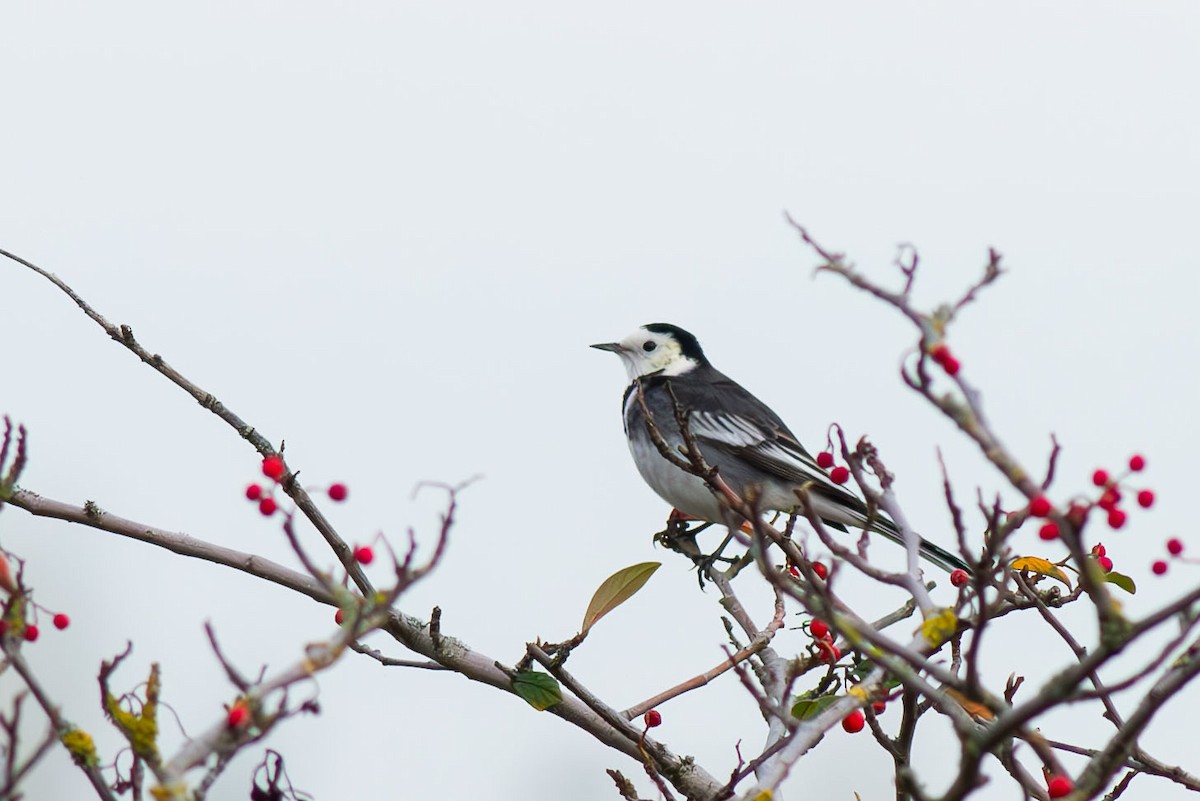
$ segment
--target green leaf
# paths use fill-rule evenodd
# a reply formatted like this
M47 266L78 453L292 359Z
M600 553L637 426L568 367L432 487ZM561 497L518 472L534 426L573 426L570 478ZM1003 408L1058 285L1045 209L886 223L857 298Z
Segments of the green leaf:
M846 675L857 682L866 678L875 667L875 664L869 659L863 658L856 661Z
M799 697L791 709L792 716L800 720L806 720L817 716L841 697L836 695L827 695L814 698Z
M857 683L866 678L876 667L875 663L866 658L861 658L855 662L851 668L846 675ZM888 690L894 689L902 684L901 680L897 677L889 673L885 675L883 680L880 686Z
M1116 572L1110 572L1103 575L1105 581L1116 585L1130 594L1136 594L1136 585L1133 579L1126 575Z
M518 695L538 711L542 711L562 701L562 694L560 686L555 678L545 673L529 670L517 672L512 679L513 689Z
M595 592L584 616L582 628L584 632L588 631L598 620L631 597L644 586L650 577L662 564L657 562L646 562L633 565L620 570L605 580Z

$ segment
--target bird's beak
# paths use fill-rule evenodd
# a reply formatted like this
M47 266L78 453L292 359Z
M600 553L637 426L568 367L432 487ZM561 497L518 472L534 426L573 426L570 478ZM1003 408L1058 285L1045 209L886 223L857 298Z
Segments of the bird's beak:
M624 349L620 343L602 343L589 346L596 349L614 352L615 353L621 353Z

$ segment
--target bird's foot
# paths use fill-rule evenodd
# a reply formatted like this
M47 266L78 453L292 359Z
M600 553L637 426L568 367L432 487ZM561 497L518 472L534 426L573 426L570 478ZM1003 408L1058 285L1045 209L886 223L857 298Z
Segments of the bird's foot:
M700 548L697 542L697 535L714 524L710 521L703 521L674 509L668 517L666 528L655 534L655 542L690 559L697 570L697 577L701 590L705 588L705 577L711 578L711 572L725 566L738 566L744 561L742 557L729 557L724 555L724 551L733 539L732 535L727 535L718 548L710 554L705 554ZM752 531L746 523L742 529Z
M654 535L655 543L694 560L702 555L696 540L696 535L713 524L701 521L673 508L666 522L666 528ZM692 526L693 522L700 524Z

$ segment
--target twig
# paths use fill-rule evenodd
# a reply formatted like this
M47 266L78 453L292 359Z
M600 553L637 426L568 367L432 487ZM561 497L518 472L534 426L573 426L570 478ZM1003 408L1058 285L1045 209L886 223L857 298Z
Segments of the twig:
M776 608L776 614L766 628L761 631L744 647L729 656L711 669L703 672L625 710L622 714L628 719L633 719L642 715L647 711L685 693L706 685L713 680L759 652L769 643L774 635L783 625L783 606L780 602Z
M373 649L358 641L353 641L348 645L351 649L375 660L385 666L406 667L439 671L451 670L447 666L431 661L408 660L389 657L382 654L379 650Z
M200 405L211 412L232 428L263 456L283 456L274 447L269 440L208 392L169 365L161 355L148 352L135 338L129 325L114 325L85 301L68 285L55 275L8 251L0 249L0 254L26 267L47 279L70 298L83 312L106 332L110 338L130 351L140 359L194 398ZM282 482L283 489L294 501L299 509L321 534L364 596L372 597L374 590L361 567L354 558L351 548L337 533L302 486L295 480L293 472L289 468Z
M3 650L10 666L16 671L51 722L56 738L60 741L79 729L61 715L58 707L51 699L10 638L0 637L3 642ZM116 796L109 787L95 760L78 759L76 763L83 772L99 797L105 801L118 801Z

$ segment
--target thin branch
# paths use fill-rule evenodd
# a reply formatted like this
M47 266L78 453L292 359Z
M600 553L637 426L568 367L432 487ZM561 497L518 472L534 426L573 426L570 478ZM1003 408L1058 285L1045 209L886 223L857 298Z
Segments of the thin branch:
M713 680L761 651L770 642L774 635L783 625L785 608L780 601L776 606L776 614L766 628L756 634L748 644L709 670L701 673L627 709L622 714L628 719L633 719L642 715L647 711L685 693L706 685Z
M6 637L0 637L8 663L20 676L39 705L50 720L58 741L78 730L60 712L58 707L52 700L12 640ZM117 796L113 793L100 771L98 765L80 758L76 763L83 772L99 797L105 801L118 801Z
M45 498L26 491L19 491L13 495L13 505L35 515L62 519L147 542L183 555L202 559L239 570L288 588L328 605L336 605L337 601L314 578L254 555L215 545L184 534L170 532L100 511L94 507L80 507ZM460 641L443 633L435 644L426 621L393 610L381 628L409 649L472 680L513 693L510 676L498 667L495 659L473 650ZM602 743L641 761L635 744L618 734L597 715L579 701L565 699L547 711L586 731ZM664 774L679 777L676 787L686 794L703 796L722 785L694 763L685 765L678 757L671 757L679 763Z
M70 298L91 319L113 339L192 397L204 408L211 412L237 432L239 436L248 441L262 456L283 456L274 447L269 439L218 400L216 396L200 387L168 364L162 356L146 350L135 338L131 326L113 324L91 306L68 285L58 277L31 262L1 248L0 254L24 266L45 278ZM296 481L294 472L288 469L280 485L324 538L362 594L369 597L375 593L362 568L353 557L352 549L338 534L302 486Z

